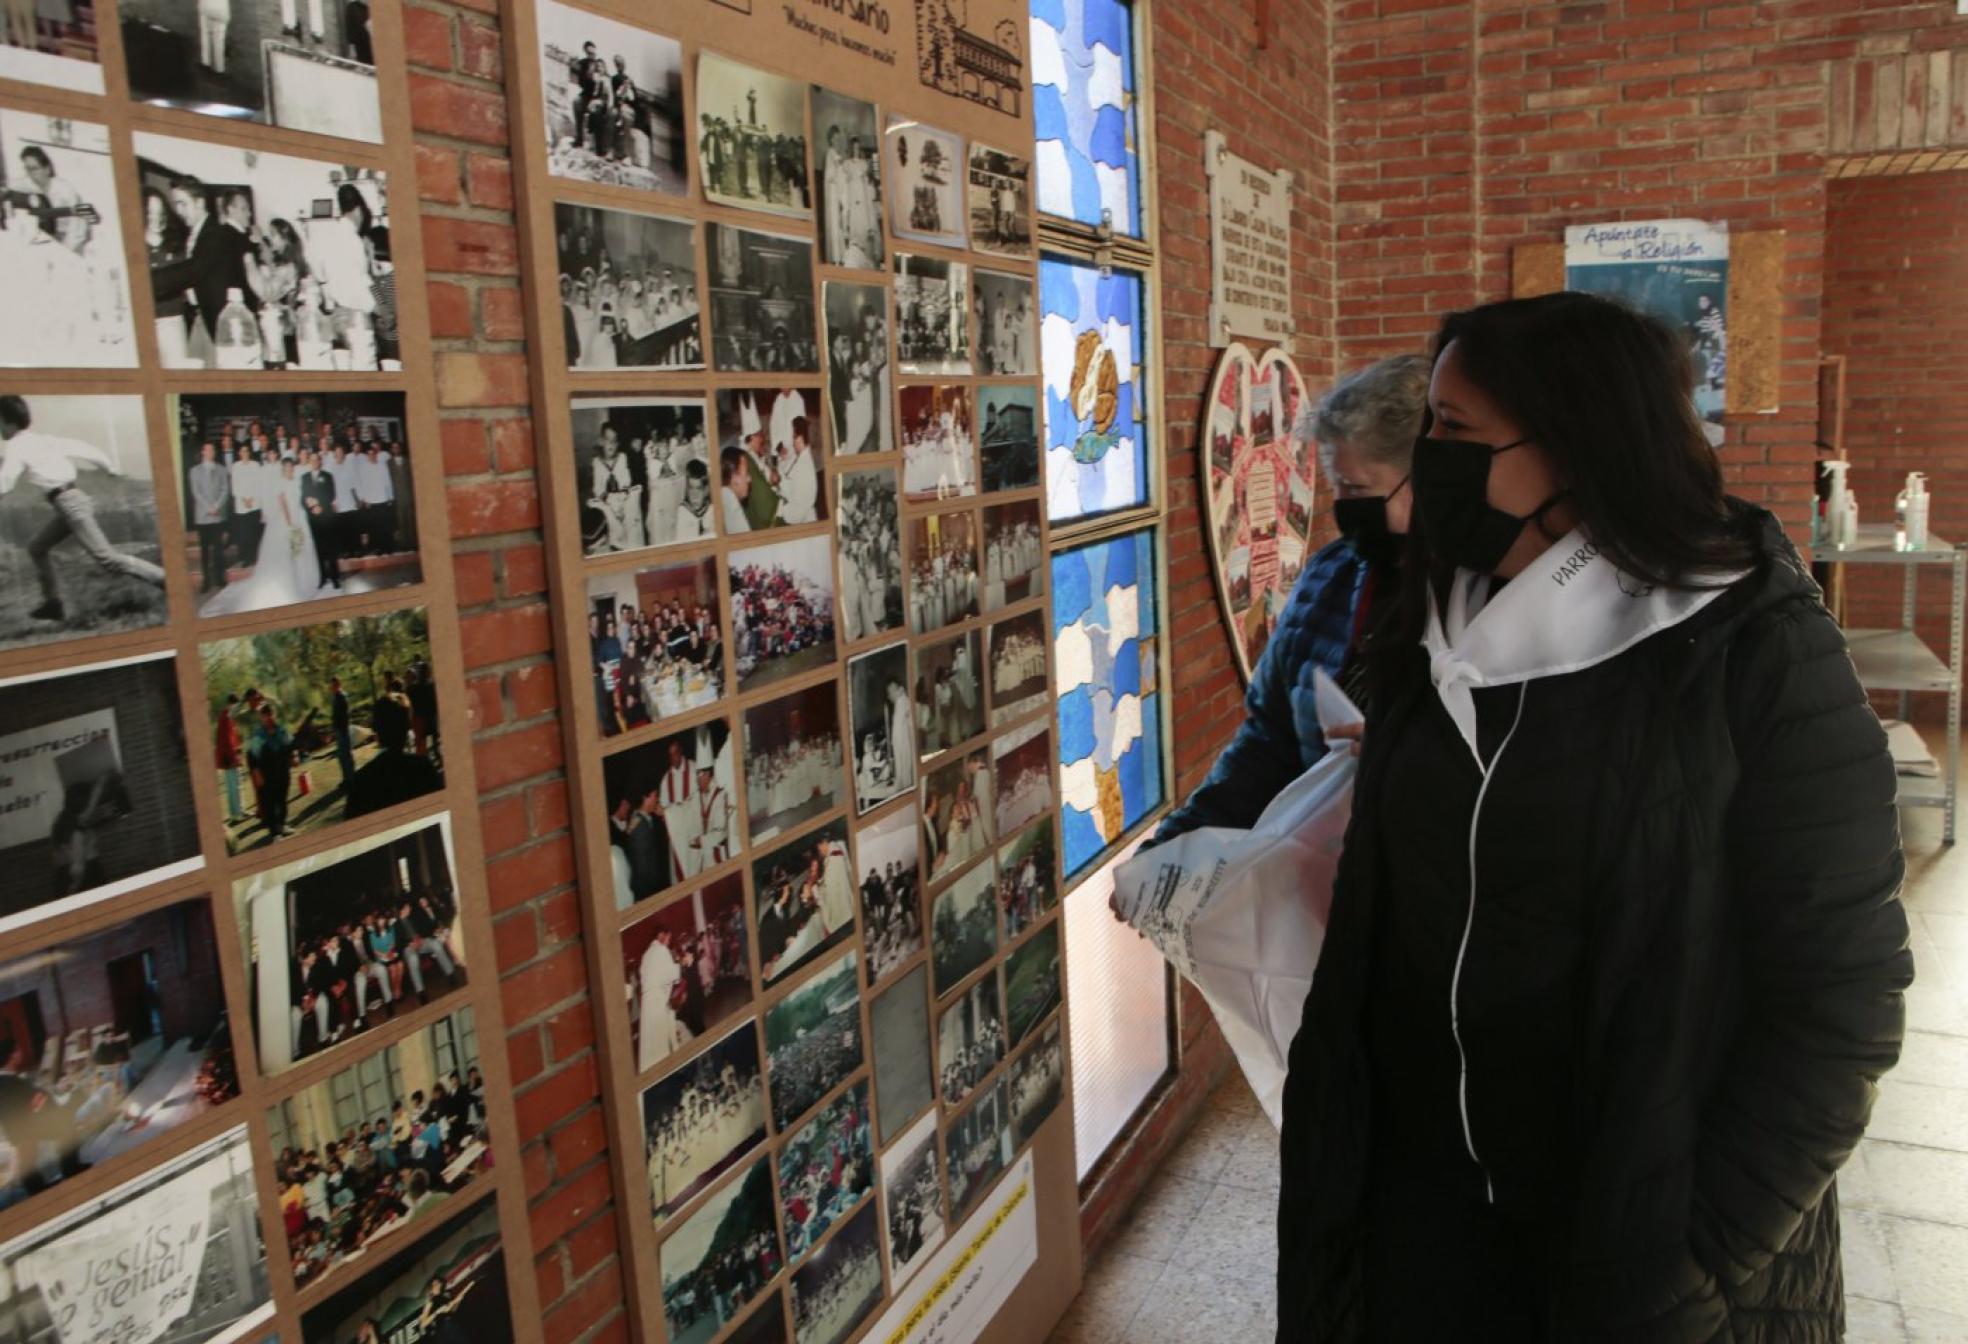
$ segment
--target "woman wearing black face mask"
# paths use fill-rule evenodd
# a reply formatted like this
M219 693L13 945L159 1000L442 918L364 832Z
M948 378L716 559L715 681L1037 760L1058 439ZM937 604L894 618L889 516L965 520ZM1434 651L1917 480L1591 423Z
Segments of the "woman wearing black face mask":
M1278 1340L1834 1341L1844 1332L1834 1175L1864 1131L1877 1078L1896 1061L1910 976L1893 767L1838 630L1772 515L1727 497L1693 410L1686 343L1662 324L1600 298L1566 294L1492 305L1448 318L1439 336L1430 394L1432 425L1413 456L1416 523L1397 601L1376 636L1365 747L1327 936L1285 1087Z

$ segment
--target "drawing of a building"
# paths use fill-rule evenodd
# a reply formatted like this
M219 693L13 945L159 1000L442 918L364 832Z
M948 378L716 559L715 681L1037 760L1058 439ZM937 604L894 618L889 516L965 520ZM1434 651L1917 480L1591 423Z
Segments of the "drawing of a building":
M990 37L971 30L951 0L916 0L919 47L919 73L922 83L948 94L967 99L1015 117L1021 115L1022 57L1016 22L1001 20Z

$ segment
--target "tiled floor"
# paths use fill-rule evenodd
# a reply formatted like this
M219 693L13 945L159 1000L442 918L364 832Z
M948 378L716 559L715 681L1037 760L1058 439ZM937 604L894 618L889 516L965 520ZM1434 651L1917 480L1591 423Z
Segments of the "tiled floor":
M1968 832L1954 852L1941 847L1938 811L1904 813L1910 872L1906 895L1918 978L1908 997L1909 1030L1901 1065L1884 1082L1868 1138L1841 1177L1850 1344L1968 1344ZM1276 1136L1239 1075L1233 1075L1087 1276L1083 1291L1052 1337L1051 1344L1264 1344L1275 1335L1273 1215L1278 1179Z

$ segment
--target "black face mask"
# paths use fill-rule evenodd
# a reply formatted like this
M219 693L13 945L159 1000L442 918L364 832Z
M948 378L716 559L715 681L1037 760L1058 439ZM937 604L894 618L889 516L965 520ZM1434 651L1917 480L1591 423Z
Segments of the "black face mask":
M1440 560L1477 573L1494 573L1527 525L1537 521L1563 497L1563 491L1554 494L1529 515L1520 517L1493 507L1486 498L1492 457L1530 442L1525 438L1496 448L1482 443L1422 436L1416 440L1413 464L1414 504L1430 553Z
M1362 496L1335 499L1333 507L1335 523L1354 549L1372 568L1381 569L1397 565L1400 554L1401 538L1388 528L1386 510L1387 500L1408 484L1405 477L1387 496Z

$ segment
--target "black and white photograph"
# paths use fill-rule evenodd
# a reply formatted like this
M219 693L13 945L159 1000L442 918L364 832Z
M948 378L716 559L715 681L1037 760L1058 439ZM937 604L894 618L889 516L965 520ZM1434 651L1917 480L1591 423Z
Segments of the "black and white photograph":
M721 718L604 757L602 763L616 909L625 910L724 863L736 853L740 844L730 726Z
M906 385L900 391L900 426L903 450L904 494L909 503L932 502L974 495L978 490L970 388L959 385Z
M238 853L366 815L439 791L444 783L441 721L426 609L412 608L303 626L290 626L203 645L201 651L228 853Z
M749 961L749 938L742 877L734 872L664 906L622 930L621 941L631 1040L638 1074L647 1073L676 1050L694 1042L747 1006L753 998Z
M1048 722L1041 720L1017 729L993 741L996 833L1001 836L1012 836L1029 822L1050 812L1052 804L1052 742Z
M597 717L603 737L628 734L718 702L725 692L726 658L714 559L706 558L646 569L591 576L587 584L590 655Z
M907 1135L878 1160L885 1219L885 1248L890 1283L897 1292L942 1244L948 1230L940 1154L937 1146L935 1116L926 1116Z
M911 631L920 636L979 616L978 520L974 511L921 515L911 518L908 524Z
M819 393L813 388L722 389L717 393L718 437L717 489L720 526L725 536L810 524L828 517Z
M743 721L746 791L750 843L755 846L793 829L841 804L844 757L839 718L838 682L829 680L745 710Z
M842 472L839 478L839 555L843 636L849 645L900 628L903 619L898 488L892 467Z
M886 291L880 285L828 280L823 285L828 390L835 454L840 455L887 453L894 448Z
M1010 1046L1015 1047L1063 1001L1060 980L1060 921L1052 920L1041 926L1028 941L1011 951L1004 961L1005 1005Z
M990 722L994 728L1039 709L1046 703L1048 688L1046 618L1041 608L993 623L988 630L988 659L990 667Z
M952 1219L960 1225L1012 1159L1013 1150L1004 1083L1002 1078L980 1094L965 1113L950 1125L946 1138Z
M390 227L389 186L384 172L238 147L138 132L133 137L145 215L145 235L160 358L166 369L369 371L401 369L400 329Z
M232 892L248 974L261 1071L270 1076L443 997L468 983L448 814L423 819L235 881Z
M931 956L935 991L939 998L947 995L967 977L988 962L999 946L994 867L989 861L974 866L933 898L930 931Z
M816 146L816 187L822 255L827 266L878 270L885 262L882 226L882 180L880 136L875 105L816 85L811 88L811 114Z
M954 759L924 776L922 788L923 829L930 881L936 881L991 848L992 780L987 750L981 747L968 756Z
M1055 876L1057 863L1053 821L1047 817L1005 844L998 852L998 898L1004 921L1004 935L1007 941L1013 940L1058 906L1059 897Z
M716 536L716 494L703 396L573 398L570 411L579 488L586 489L579 510L584 555L596 556L710 540Z
M929 966L924 962L906 973L870 1002L871 1047L881 1144L885 1144L934 1103L934 1093L929 1036L928 989Z
M695 259L695 225L685 220L557 202L554 209L563 337L568 369L581 372L644 368L672 371L704 368L704 353Z
M843 1344L873 1314L883 1295L878 1223L874 1201L870 1201L848 1223L791 1276L791 1292L796 1344Z
M899 642L849 659L850 733L854 756L854 782L858 814L864 814L898 796L913 795L917 778L916 724L908 692L908 645Z
M868 955L870 984L878 983L923 951L925 944L920 875L920 844L914 806L894 812L861 828L856 835L864 948Z
M967 194L971 245L977 251L1007 258L1028 259L1033 253L1030 216L1031 160L973 142L969 147Z
M901 374L908 376L938 376L967 375L972 372L968 311L970 295L968 264L899 252L894 257L894 283L897 351Z
M28 396L0 394L0 650L153 627L166 621L167 607L158 522L159 509L140 396Z
M732 635L740 693L752 691L780 680L832 664L837 656L832 550L828 538L820 535L728 554L733 626Z
M813 244L805 239L712 222L706 225L707 254L711 271L710 310L714 369L721 372L819 373L820 365L814 297Z
M887 120L885 160L891 232L898 238L959 249L966 247L965 206L965 156L961 137L891 113Z
M852 949L769 1008L764 1023L774 1128L783 1133L862 1064L858 955Z
M766 987L776 983L825 952L852 937L856 918L853 874L845 821L837 819L758 859L752 865L761 974Z
M413 584L421 580L414 474L403 393L373 393L185 395L175 398L174 429L191 569L199 574L198 611L201 616L230 615Z
M1040 482L1038 442L1039 422L1036 388L1029 386L982 386L978 391L980 422L979 444L984 491L988 493L1036 488Z
M974 272L974 299L977 316L977 367L980 374L1008 377L1035 375L1038 371L1033 282L1029 277L979 269Z
M680 1208L767 1139L765 1092L756 1025L749 1019L642 1093L641 1108L653 1225L660 1228Z
M784 1141L778 1156L780 1198L783 1206L783 1224L789 1257L795 1264L873 1189L874 1167L867 1083L865 1079L850 1086Z
M552 177L678 195L686 191L682 48L676 40L551 0L543 0L536 9L547 132L547 163Z
M812 204L807 175L806 85L703 51L698 58L696 100L699 169L706 198L712 203L801 218L810 216Z
M302 1337L306 1344L361 1344L414 1339L434 1344L517 1339L511 1314L496 1199L486 1199L465 1217L450 1222L390 1255L302 1315Z
M88 94L102 94L105 88L97 32L98 13L92 0L37 0L33 3L15 3L8 8L4 25L0 27L0 77Z
M1038 500L1027 500L985 507L984 514L984 610L988 613L1044 594L1045 553Z
M0 1245L0 1269L8 1284L7 1307L0 1324L0 1344L78 1339L92 1341L170 1340L172 1344L222 1344L246 1336L274 1315L247 1128L242 1124Z
M473 1009L465 1007L414 1034L359 1061L267 1109L288 1254L297 1286L312 1284L326 1272L366 1254L375 1243L431 1215L493 1168L494 1159Z
M102 1163L142 1147L238 1096L239 1086L210 905L201 899L152 911L110 928L0 963L0 1208L12 1208Z
M0 932L72 911L203 867L174 658L166 651L69 671L0 680L0 846L0 867L9 875L0 893Z
M924 760L965 743L985 731L985 710L980 673L979 634L973 630L938 643L916 647L914 693L918 748Z
M137 352L129 275L108 129L100 124L0 107L0 287L15 312L34 315L34 320L0 324L0 366L32 368L136 368Z
M1062 1042L1062 1019L1055 1018L1026 1050L1013 1061L1007 1085L1011 1103L1014 1147L1021 1148L1032 1140L1045 1121L1053 1114L1063 1097L1064 1056Z
M938 1026L938 1064L940 1095L946 1107L955 1108L967 1098L1005 1057L1006 1037L996 974L986 975L940 1011Z

